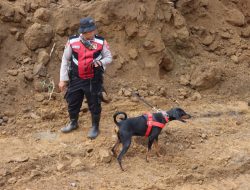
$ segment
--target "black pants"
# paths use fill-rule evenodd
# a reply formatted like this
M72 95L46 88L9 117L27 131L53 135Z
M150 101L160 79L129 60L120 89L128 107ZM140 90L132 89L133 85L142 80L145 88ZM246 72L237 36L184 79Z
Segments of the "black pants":
M99 115L101 112L101 102L100 95L102 87L102 80L90 79L81 79L77 77L72 77L69 84L67 92L65 96L66 100L68 104L68 110L70 118L73 119L78 117L82 103L84 99L84 97L86 97L88 105L89 111L90 111L92 115Z

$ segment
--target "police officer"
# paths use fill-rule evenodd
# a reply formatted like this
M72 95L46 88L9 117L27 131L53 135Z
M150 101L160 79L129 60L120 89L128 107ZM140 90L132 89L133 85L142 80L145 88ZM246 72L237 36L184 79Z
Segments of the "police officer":
M95 139L99 133L99 125L101 114L101 98L100 94L102 89L103 77L103 72L107 65L112 62L112 56L107 41L103 38L97 35L96 29L98 29L92 17L84 17L80 21L79 35L70 36L66 45L62 58L60 73L60 78L59 87L62 92L68 87L65 97L68 104L68 109L70 121L66 126L61 129L64 134L78 128L78 118L84 97L87 99L88 107L91 114L92 122L92 126L88 134L88 138Z

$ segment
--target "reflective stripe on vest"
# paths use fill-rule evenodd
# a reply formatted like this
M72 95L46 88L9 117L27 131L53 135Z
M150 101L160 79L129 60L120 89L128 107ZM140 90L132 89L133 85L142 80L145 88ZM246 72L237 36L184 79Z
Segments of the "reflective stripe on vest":
M146 114L148 118L147 121L147 127L148 125L147 130L145 136L147 137L149 136L153 126L155 126L161 128L161 129L165 127L166 126L164 125L168 122L168 117L164 117L166 122L166 123L165 122L164 124L156 121L153 121L153 115L150 113L148 113Z
M71 46L72 50L72 55L71 59L72 63L76 65L78 69L78 74L80 78L85 79L93 78L94 76L94 72L93 63L96 55L100 55L103 48L104 40L98 39L95 37L93 41L91 42L94 48L96 49L90 49L86 48L80 40L80 37L75 37L77 38L70 39L69 42Z

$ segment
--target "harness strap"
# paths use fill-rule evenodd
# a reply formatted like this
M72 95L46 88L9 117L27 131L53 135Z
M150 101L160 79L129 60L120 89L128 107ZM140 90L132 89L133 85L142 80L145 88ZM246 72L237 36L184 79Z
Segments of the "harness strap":
M164 117L166 121L166 122L165 124L155 121L153 121L153 115L151 113L147 113L148 120L147 121L147 126L148 124L147 130L145 136L148 137L151 131L153 126L155 126L161 128L161 129L165 127L165 125L168 121L168 117Z

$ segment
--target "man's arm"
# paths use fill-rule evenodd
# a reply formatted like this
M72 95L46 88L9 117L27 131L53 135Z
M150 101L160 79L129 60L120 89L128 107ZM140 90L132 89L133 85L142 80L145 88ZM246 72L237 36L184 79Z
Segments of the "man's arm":
M58 85L60 90L63 91L66 89L67 84L69 80L68 72L69 72L68 70L71 57L72 51L72 49L68 41L67 44L66 44L62 58L60 72L60 81Z
M104 69L106 68L106 66L112 62L112 55L108 44L106 40L104 42L103 48L101 53L102 55L102 59L100 60L102 64Z
M62 58L60 72L60 81L69 81L68 70L69 65L72 53L72 49L68 41L67 44L66 44Z

